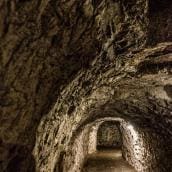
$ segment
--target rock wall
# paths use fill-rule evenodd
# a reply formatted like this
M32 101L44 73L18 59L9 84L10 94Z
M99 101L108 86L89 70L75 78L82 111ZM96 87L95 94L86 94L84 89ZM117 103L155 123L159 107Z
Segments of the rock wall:
M162 0L151 0L153 1L149 1L149 21L150 19L149 26L149 39L148 43L151 44L155 44L161 42L168 41L172 41L172 19L171 15L172 5L170 0L160 1Z
M123 141L123 148L122 154L123 152L123 157L139 172L153 172L151 171L157 172L170 171L171 169L171 162L169 162L169 156L168 156L165 144L169 144L168 140L170 139L164 137L164 139L161 135L161 138L157 132L158 131L154 131L149 128L140 128L139 126L131 124L131 123L123 121L121 126ZM172 149L170 145L168 149ZM161 162L161 157L163 160L163 162ZM166 143L163 141L166 140Z
M97 134L97 147L98 149L105 148L121 148L122 144L121 134L119 128L119 124L116 123L118 122L108 121L110 122L105 122L99 126L99 128Z
M97 150L97 138L98 130L102 123L106 123L107 124L106 118L104 118L92 122L83 127L79 132L78 131L72 140L74 140L68 145L65 156L63 158L63 167L61 170L61 171L68 172L78 172L82 171L82 168L83 166L90 154L95 153ZM57 168L59 168L58 165L57 163ZM58 171L56 168L55 171ZM114 119L112 118L112 120L116 120ZM113 123L112 121L111 123Z
M169 162L171 155L169 150L171 149L171 145L167 146L165 145L171 143L170 139L162 136L151 128L144 128L133 123L120 119L120 126L122 138L122 153L125 160L139 172L153 172L151 171L160 172L164 172L167 170L171 170L171 162ZM83 128L74 136L73 141L69 144L62 162L63 164L61 166L63 171L66 172L70 171L73 172L78 172L82 170L83 165L90 153L94 153L96 150L96 137L99 127L104 123L114 123L114 120L118 120L115 118L111 118L112 121L106 121L106 118L100 118L100 119L88 124ZM165 138L166 142L163 142ZM57 167L59 167L58 165L57 163ZM59 170L54 170L57 171Z
M97 150L97 134L99 127L100 126L102 122L98 122L98 123L92 125L94 126L90 127L89 135L88 142L89 140L88 147L88 154L91 154L96 152Z
M171 75L168 69L168 65L158 69L152 68L146 68L145 63L154 66L153 64L160 65L159 61L165 57L160 55L154 60L156 54L166 53L166 57L168 57L170 49L170 44L160 44L156 47L147 49L137 53L131 59L124 67L121 67L121 73L118 69L118 75L114 72L115 68L110 67L105 71L97 76L96 70L90 69L90 71L86 73L84 71L69 85L66 88L61 94L61 98L59 98L54 108L46 117L42 119L37 135L37 139L34 154L36 158L37 165L37 169L41 171L53 171L54 165L52 162L57 162L61 151L73 140L75 134L81 130L88 122L104 117L118 117L129 120L138 125L155 130L161 131L158 136L163 140L164 136L168 138L168 142L171 143L171 102L171 98L167 86L171 85ZM166 145L165 156L171 159L170 153L171 151L170 144ZM161 164L165 164L166 160L160 156ZM76 106L71 113L71 107L75 104ZM42 155L44 155L44 164L41 160ZM44 148L40 151L37 147L41 147ZM61 144L63 138L67 139ZM47 140L45 143L45 138L49 138ZM137 74L137 78L133 76ZM84 86L86 82L88 86ZM58 143L54 141L58 139ZM72 98L75 94L75 99Z
M77 134L87 123L102 117L119 117L161 132L157 135L163 140L164 136L169 139L163 154L170 161L172 153L170 149L172 132L171 107L171 85L172 63L171 59L172 47L170 29L171 10L170 0L163 1L133 0L107 0L97 1L85 0L81 1L75 0L37 0L24 1L16 0L0 0L0 7L0 125L0 146L1 158L0 168L3 172L10 171L14 163L18 172L27 172L30 168L39 172L53 172L54 168L60 170L63 159L66 150ZM164 157L158 157L162 165L166 163Z
M88 154L88 149L89 129L87 126L79 135L75 137L74 142L69 146L68 147L66 153L66 157L62 165L63 167L63 171L65 172L69 172L69 171L73 172L77 172L82 171L82 167L86 157Z

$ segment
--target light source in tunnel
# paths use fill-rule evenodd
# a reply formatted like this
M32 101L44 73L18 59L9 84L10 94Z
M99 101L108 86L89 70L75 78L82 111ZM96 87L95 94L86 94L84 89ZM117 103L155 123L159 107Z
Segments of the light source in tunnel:
M130 141L133 146L133 154L136 159L140 161L142 161L142 155L144 151L143 143L142 140L139 139L139 135L137 131L135 129L133 125L129 124L128 124L126 128L129 130L127 131L131 134L128 134L132 137L129 139L131 139Z

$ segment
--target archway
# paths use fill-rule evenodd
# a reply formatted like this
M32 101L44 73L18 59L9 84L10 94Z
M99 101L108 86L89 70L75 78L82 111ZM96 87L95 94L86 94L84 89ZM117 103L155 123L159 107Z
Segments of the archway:
M113 171L124 172L122 171L135 172L134 168L129 165L123 156L124 155L125 155L124 151L126 151L124 148L123 141L126 143L125 137L121 137L124 133L121 132L122 123L122 119L117 120L117 118L105 118L101 119L100 123L99 120L93 122L92 126L88 127L92 129L89 130L88 143L84 143L89 145L88 146L88 152L85 152L85 160L81 168L83 172L87 172L91 171L93 172L104 171L108 172ZM121 139L123 138L124 140Z

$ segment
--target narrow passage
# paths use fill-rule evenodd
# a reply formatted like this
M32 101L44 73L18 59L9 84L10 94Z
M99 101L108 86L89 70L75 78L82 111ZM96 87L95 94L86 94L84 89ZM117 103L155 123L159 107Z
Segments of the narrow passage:
M123 158L121 152L121 150L100 150L95 153L88 156L83 168L82 172L136 172L133 167L130 166Z

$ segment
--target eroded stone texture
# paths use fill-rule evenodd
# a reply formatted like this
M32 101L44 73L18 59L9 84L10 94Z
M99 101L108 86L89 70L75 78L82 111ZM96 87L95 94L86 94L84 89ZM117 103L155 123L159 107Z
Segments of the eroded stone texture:
M158 131L158 137L162 140L167 137L167 142L171 144L172 127L171 110L172 112L171 96L172 74L171 67L172 63L171 59L172 47L171 38L171 27L170 23L171 15L171 8L169 0L164 1L165 5L151 1L151 5L147 0L107 0L97 1L85 0L81 1L75 0L43 0L35 1L1 0L0 5L0 141L1 159L0 168L4 171L10 171L11 165L15 162L17 171L27 171L30 166L41 172L52 172L55 168L60 171L67 148L86 124L102 117L120 117L132 121L138 125L147 127ZM167 144L162 156L167 156L170 163L171 153L170 144ZM14 154L17 158L12 160L10 149L18 145ZM166 159L159 157L161 164L165 169Z
M38 150L38 146L35 147L35 154L37 158L38 166L43 171L48 168L51 172L50 162L54 160L55 155L59 155L59 148L65 148L69 142L61 143L62 136L60 128L55 136L53 133L59 123L63 124L63 131L71 131L64 133L69 140L72 135L76 135L75 130L80 130L88 122L101 117L120 117L132 121L138 125L151 128L158 131L159 136L163 141L165 135L169 143L171 140L171 100L164 89L164 86L171 84L171 74L164 68L160 70L155 70L152 72L144 73L144 67L142 65L144 58L151 62L152 54L163 52L170 48L170 44L161 44L154 48L146 49L141 52L135 54L133 58L122 68L118 75L114 71L115 69L111 68L98 76L93 69L85 74L81 73L66 89L62 94L64 102L62 103L62 99L59 99L54 109L42 122L39 128L40 133L37 141L37 145L45 147L46 152ZM62 118L57 117L68 113L68 109L71 105L70 103L64 104L67 100L73 102L74 100L70 98L70 94L75 96L75 101L78 105L71 115L66 115ZM95 86L92 81L86 89L79 86L82 85L81 80L90 77L95 75ZM40 161L40 157L44 152L47 159L44 159L45 167ZM42 145L44 136L48 135L48 142ZM171 150L168 143L166 154L170 160L169 151ZM73 121L73 126L69 125L69 121ZM54 138L57 138L58 142L53 142ZM56 152L51 151L53 146ZM135 73L137 77L132 77ZM88 96L87 91L91 91ZM45 131L41 129L45 127ZM165 161L164 157L161 161ZM66 130L65 127L69 128Z
M146 127L138 127L137 125L129 123L123 121L121 127L123 139L123 150L122 152L125 159L139 172L146 171L144 172L150 171L154 171L158 172L165 171L170 171L171 169L171 165L172 165L169 161L170 156L168 155L168 151L172 149L170 144L166 150L166 148L165 144L169 144L168 140L169 139L164 136L160 136L158 132L159 131L155 131L150 128ZM163 162L161 162L161 159L163 159ZM163 141L166 140L166 143Z
M167 160L169 160L171 156L168 151L171 150L171 146L165 146L166 143L169 144L169 139L164 136L160 135L158 132L147 126L146 128L142 126L138 126L137 124L128 122L121 119L114 118L108 119L112 121L104 122L108 120L105 117L95 121L86 126L81 130L78 133L66 150L66 154L64 158L63 165L63 171L72 171L77 172L82 170L84 164L90 156L90 154L96 154L96 145L94 145L97 139L94 135L97 135L98 129L103 123L114 123L114 120L120 122L120 128L122 136L122 153L124 158L139 172L155 171L159 172L171 169L171 163ZM162 138L166 140L164 144L164 140ZM92 144L90 144L90 140Z
M119 123L111 121L107 122L105 122L99 126L99 128L97 134L97 147L98 149L105 148L111 149L114 148L121 148L122 144L121 135L119 125Z
M106 122L109 119L105 118L103 119L97 120L90 123L85 126L82 130L78 131L78 133L73 139L73 140L68 146L66 150L66 154L64 158L63 165L63 171L73 171L77 172L78 171L82 171L83 166L87 158L90 154L96 153L97 149L97 140L98 130L102 123ZM58 167L58 164L57 165Z

